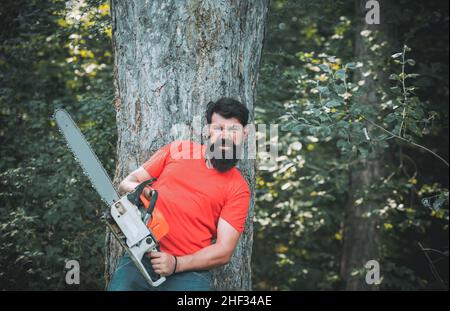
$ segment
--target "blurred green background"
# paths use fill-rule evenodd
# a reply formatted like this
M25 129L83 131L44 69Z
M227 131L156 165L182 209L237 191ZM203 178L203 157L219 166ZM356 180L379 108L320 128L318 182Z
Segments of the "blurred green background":
M370 157L375 147L384 151L390 174L373 189L360 193L359 202L374 200L378 207L373 214L379 220L380 256L383 280L380 289L421 290L448 289L448 167L434 155L380 131L372 131L373 144L366 143L364 129L365 117L396 133L400 130L401 137L426 147L448 160L448 1L396 1L383 18L389 23L389 33L373 31L358 33L354 1L292 1L271 0L255 108L257 123L283 123L279 136L280 152L277 169L258 171L254 224L255 228L252 264L253 288L257 290L341 290L344 286L340 268L343 246L345 207L349 199L349 175L354 163ZM51 118L54 108L64 107L72 114L112 177L114 172L116 137L110 16L107 1L7 0L0 6L0 290L104 289L104 228L98 220L102 204L67 149ZM388 83L379 83L380 104L375 107L361 105L364 87L356 77L357 69L375 77L385 75L389 77ZM68 259L79 259L81 267L81 285L73 287L64 283L64 261ZM369 49L363 59L355 53L355 37L362 34ZM407 120L402 113L404 107L407 112ZM433 250L422 251L420 245ZM406 71L402 71L403 56Z

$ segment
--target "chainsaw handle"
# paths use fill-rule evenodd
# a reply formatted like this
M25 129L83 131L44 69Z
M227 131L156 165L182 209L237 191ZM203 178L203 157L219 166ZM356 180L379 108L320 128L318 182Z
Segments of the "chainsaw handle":
M153 211L157 200L158 194L157 190L153 189L152 189L150 193L151 197L150 201L146 198L143 192L142 193L139 198L142 202L144 206L147 210L146 213L151 215Z
M152 184L156 179L157 178L152 178L150 179L145 181L139 184L132 192L127 195L128 200L133 204L139 207L143 207L148 206L148 201L143 194L143 190L144 190L146 186ZM143 197L146 200L142 200Z
M127 195L128 200L133 204L139 208L142 214L142 219L144 222L154 234L157 240L161 239L167 234L169 230L169 226L162 213L157 209L155 209L157 198L158 200L158 191L154 189L150 190L151 198L147 199L144 194L143 191L146 187L152 184L157 178L153 178L143 182L136 187L135 190Z

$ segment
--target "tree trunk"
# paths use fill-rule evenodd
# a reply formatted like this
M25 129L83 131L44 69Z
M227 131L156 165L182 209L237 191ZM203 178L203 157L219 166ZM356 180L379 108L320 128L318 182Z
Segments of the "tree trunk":
M118 130L117 163L114 181L116 185L131 171L138 167L154 152L167 143L176 139L191 139L204 144L204 139L199 131L206 122L204 115L206 104L223 96L233 97L245 104L250 111L250 123L254 123L254 104L256 85L263 43L268 1L236 0L232 1L198 0L181 1L171 0L143 0L127 1L111 0L111 6L115 68L114 72L116 93L115 103ZM239 167L250 186L252 197L245 229L230 264L213 270L213 287L218 290L251 289L251 272L250 265L253 236L252 220L253 216L255 181L255 160L240 160ZM111 235L107 234L106 243L106 264L105 279L108 284L122 251Z
M382 199L374 195L382 178L386 176L386 167L385 162L387 158L382 150L374 148L371 156L363 161L350 172L350 184L349 199L346 206L346 216L344 226L344 242L341 262L340 273L346 290L379 290L378 286L366 283L366 278L365 264L370 260L377 260L382 268L379 251L380 241L380 233L378 217L374 212L381 207ZM364 63L364 67L355 72L355 81L365 80L364 88L365 94L363 101L367 105L380 105L379 98L377 91L384 83L388 83L385 74L380 71L376 72L377 80L373 78L374 74L363 78L362 71L368 71L368 62L371 58L370 53L370 46L361 34L362 30L381 31L385 34L389 27L385 15L389 1L378 1L382 10L381 15L382 20L379 25L368 25L365 18L367 10L365 7L367 0L355 0L355 7L357 22L355 34L354 53L356 59ZM370 124L366 126L369 134L374 129ZM359 198L364 198L362 204L356 203ZM361 273L352 275L356 270Z

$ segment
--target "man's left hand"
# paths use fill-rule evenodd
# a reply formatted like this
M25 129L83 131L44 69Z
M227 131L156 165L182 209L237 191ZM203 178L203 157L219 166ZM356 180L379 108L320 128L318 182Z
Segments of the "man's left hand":
M147 254L151 260L151 263L154 271L158 274L162 276L167 276L171 275L174 271L175 267L175 259L173 255L163 252L149 252Z

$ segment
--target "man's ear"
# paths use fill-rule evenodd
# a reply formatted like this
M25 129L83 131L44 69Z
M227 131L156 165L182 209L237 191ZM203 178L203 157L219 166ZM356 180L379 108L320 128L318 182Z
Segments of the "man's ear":
M203 137L206 137L204 138L209 139L211 136L210 128L210 124L206 123L208 124L204 125L203 130Z
M248 124L244 127L243 131L244 129L244 140L248 138L249 131L250 129L249 130L249 126Z

